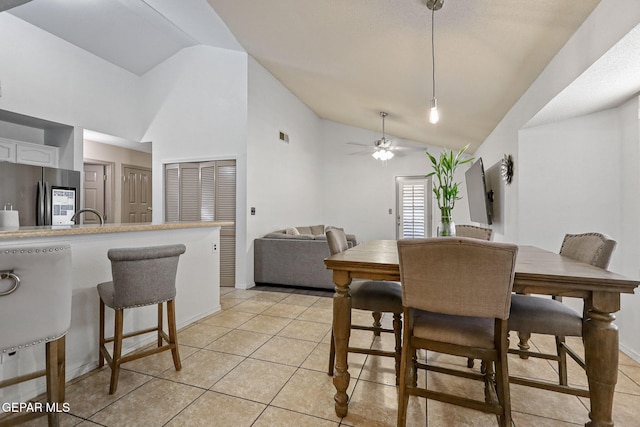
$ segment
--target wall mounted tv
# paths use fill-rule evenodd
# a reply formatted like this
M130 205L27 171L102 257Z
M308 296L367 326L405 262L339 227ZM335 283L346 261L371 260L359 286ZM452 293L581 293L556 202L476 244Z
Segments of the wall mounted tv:
M492 213L493 191L487 189L484 169L482 160L480 157L465 173L465 177L470 215L471 221L489 225L492 224Z

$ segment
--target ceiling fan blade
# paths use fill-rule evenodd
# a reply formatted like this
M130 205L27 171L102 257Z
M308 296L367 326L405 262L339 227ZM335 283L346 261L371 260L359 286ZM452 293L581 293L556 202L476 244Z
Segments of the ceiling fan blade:
M356 156L371 155L372 153L372 151L371 151L365 150L367 151L358 151L346 154L352 156Z
M365 144L357 142L346 142L346 144L353 145L368 147L372 147L371 146L370 144Z
M390 146L390 150L398 152L401 151L406 153L407 152L423 152L427 150L425 146L425 148L401 146L394 145L396 146Z

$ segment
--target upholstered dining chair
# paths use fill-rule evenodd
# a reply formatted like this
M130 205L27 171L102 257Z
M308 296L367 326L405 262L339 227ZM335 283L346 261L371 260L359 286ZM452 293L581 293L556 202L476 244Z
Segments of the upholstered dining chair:
M482 240L490 241L492 237L492 229L488 228L470 225L456 225L456 237L465 237L474 238Z
M163 351L171 350L175 369L181 369L177 337L174 300L176 295L175 283L179 258L187 249L183 244L135 248L110 249L107 254L112 266L112 281L99 284L98 289L100 300L99 367L103 367L105 359L112 370L109 393L113 394L117 389L119 373L121 364ZM158 306L157 326L123 335L123 310L155 304ZM122 356L122 340L150 332L157 332L157 347L143 351L138 351ZM105 305L115 310L114 336L106 339L104 333L105 314ZM163 305L166 301L167 307L168 336L163 329ZM111 356L106 347L108 342L114 342Z
M70 327L72 294L71 251L70 245L29 245L0 249L0 354L21 353L25 348L45 343L45 354L44 369L34 373L26 373L13 378L4 378L0 383L0 389L9 386L45 376L47 401L52 409L57 405L62 411L62 404L65 399L65 359L66 335ZM39 415L48 415L48 426L58 426L58 411L44 411L39 413L27 412L0 420L0 425L13 425L26 421ZM25 360L30 360L27 353Z
M508 345L507 332L507 323L514 277L517 246L512 244L489 242L471 238L452 237L448 238L404 239L397 241L404 312L404 327L398 407L398 426L405 426L409 396L413 395L496 414L501 427L511 426L511 412L507 358ZM415 369L424 369L434 372L479 380L483 382L485 393L485 401L447 394L424 387L418 387L415 380ZM481 359L483 363L482 374L431 365L427 359L423 364L414 358L418 349L464 357Z
M528 295L516 295L512 296L509 330L517 331L520 339L517 350L512 348L509 352L518 354L521 358L536 357L558 361L558 367L559 385L568 386L567 371L567 354L573 359L585 370L585 361L565 343L565 336L582 337L583 317L590 307L585 306L581 315L561 302L561 296L553 296L553 299ZM585 233L581 234L569 234L565 235L559 254L603 269L608 267L616 242L606 235L599 233ZM556 336L556 354L552 355L531 351L528 341L532 333Z
M354 281L350 286L350 292L353 309L371 311L374 321L373 326L351 325L351 329L372 331L377 337L382 332L395 334L395 352L376 349L349 346L347 352L391 357L395 358L396 385L399 381L400 361L401 354L402 312L402 291L399 283L384 281ZM327 241L332 255L348 250L348 243L344 231L337 229L329 229L326 233ZM328 375L334 375L335 349L334 335L332 330L330 349ZM380 322L382 313L393 313L393 329L383 328Z
M456 225L456 237L463 237L474 238L482 240L490 241L492 236L492 229L488 228L470 225L466 225ZM471 369L474 365L474 359L468 359L467 365Z

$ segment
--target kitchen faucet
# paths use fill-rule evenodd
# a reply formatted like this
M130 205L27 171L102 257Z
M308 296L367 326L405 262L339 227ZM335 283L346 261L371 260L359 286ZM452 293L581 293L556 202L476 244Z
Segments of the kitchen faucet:
M98 217L100 224L100 225L104 225L104 219L102 215L97 210L90 208L84 208L79 210L71 217L71 221L74 221L75 224L77 218L81 213L88 212L94 213Z

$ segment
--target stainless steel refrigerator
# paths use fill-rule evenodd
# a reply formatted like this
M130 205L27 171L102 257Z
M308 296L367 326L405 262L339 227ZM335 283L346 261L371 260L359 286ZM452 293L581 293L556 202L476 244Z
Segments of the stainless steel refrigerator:
M9 205L19 212L20 226L53 225L72 224L71 217L78 209L80 205L80 172L76 171L35 166L4 162L0 162L0 209L9 209Z

